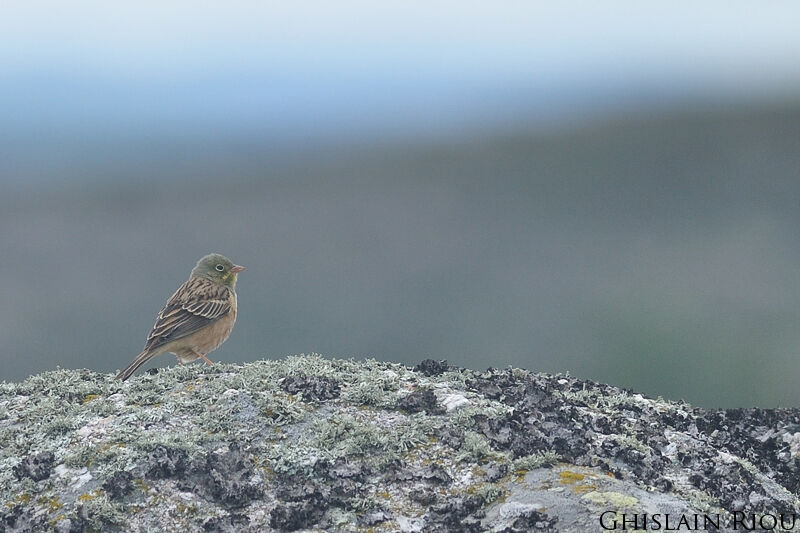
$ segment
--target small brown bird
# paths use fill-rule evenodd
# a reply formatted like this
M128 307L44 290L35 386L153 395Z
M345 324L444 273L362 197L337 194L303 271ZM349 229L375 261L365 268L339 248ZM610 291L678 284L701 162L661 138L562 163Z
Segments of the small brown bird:
M169 299L159 314L142 351L116 378L124 381L152 357L169 352L176 354L180 364L202 359L209 365L213 364L205 355L219 347L231 334L237 315L237 300L235 290L237 275L246 268L233 263L221 254L210 254L200 259L192 271L189 278Z

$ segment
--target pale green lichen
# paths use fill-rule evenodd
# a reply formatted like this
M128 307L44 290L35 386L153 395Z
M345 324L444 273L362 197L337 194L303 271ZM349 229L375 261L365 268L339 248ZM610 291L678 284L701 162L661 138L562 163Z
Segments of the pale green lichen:
M124 510L119 504L112 503L102 491L97 490L90 493L85 493L77 497L79 507L84 507L84 513L88 518L88 527L97 531L103 531L108 529L109 525L122 525L125 523Z
M457 390L463 390L467 389L468 383L475 378L475 373L467 369L457 368L455 369L447 370L437 377L437 382L446 384L451 388Z
M378 505L374 498L368 497L355 497L351 498L349 502L351 507L355 510L360 513L376 508Z
M482 483L468 488L467 493L475 495L482 499L483 505L489 505L502 498L503 498L506 493L505 489L501 485L494 483Z
M617 510L628 509L636 509L639 505L639 500L632 496L613 491L591 491L581 497L595 507L604 509L608 508Z
M428 443L440 424L423 413L411 416L399 415L388 424L370 417L369 413L355 411L351 413L334 413L316 421L302 433L296 441L276 443L269 452L273 462L273 470L280 472L310 472L319 461L333 462L340 458L355 458L367 456L379 456L382 462L389 461L410 450L415 447Z
M502 460L507 460L508 454L499 453L493 449L488 439L479 433L472 431L466 431L464 435L464 439L459 453L456 457L457 461L462 462L466 461L471 462L479 462L491 458Z
M390 407L395 405L397 398L396 394L386 390L383 385L377 382L369 381L365 381L352 384L345 388L342 394L342 398L350 403L357 405L380 407Z
M318 448L329 451L334 455L359 455L367 452L372 449L386 449L390 441L381 428L367 420L346 414L335 414L330 417L316 422L312 428L311 434L313 435L311 441Z
M680 487L675 488L675 492L683 497L692 507L697 509L702 512L720 512L719 501L702 489L688 488Z
M601 395L584 388L577 391L564 391L558 392L562 397L576 403L581 402L586 404L591 408L599 411L612 412L617 412L622 408L638 400L627 392L623 390L614 394L606 395Z
M560 455L552 451L545 451L517 458L513 462L513 471L520 472L528 471L552 465L561 460Z
M54 437L65 434L76 429L76 420L72 417L64 415L54 416L49 422L43 423L42 430L46 435Z
M517 380L521 381L527 378L531 375L531 372L528 370L516 367L511 367L510 369L512 377Z
M633 449L644 454L650 453L652 449L635 437L630 435L619 435L614 437L618 444L624 447Z
M513 412L513 409L509 406L493 400L488 400L482 397L472 398L470 404L456 410L451 416L454 423L461 427L472 427L474 424L474 416L479 415L484 416L490 419L503 419Z
M335 508L328 511L328 516L333 526L338 528L343 527L356 522L356 517L355 513L349 512L339 508Z

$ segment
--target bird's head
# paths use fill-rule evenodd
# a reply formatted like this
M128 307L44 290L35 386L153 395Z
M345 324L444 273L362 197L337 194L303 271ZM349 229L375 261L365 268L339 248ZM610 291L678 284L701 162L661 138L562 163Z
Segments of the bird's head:
M234 288L236 283L238 273L246 269L245 267L233 264L228 258L220 254L213 253L202 257L192 271L191 275L195 277L202 277L227 286Z

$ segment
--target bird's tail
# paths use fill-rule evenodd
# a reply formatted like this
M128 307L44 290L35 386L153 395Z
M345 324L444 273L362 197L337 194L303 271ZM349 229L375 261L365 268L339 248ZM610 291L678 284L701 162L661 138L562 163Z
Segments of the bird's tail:
M151 358L158 354L146 349L136 356L130 364L116 376L116 379L124 381L126 380L137 370Z

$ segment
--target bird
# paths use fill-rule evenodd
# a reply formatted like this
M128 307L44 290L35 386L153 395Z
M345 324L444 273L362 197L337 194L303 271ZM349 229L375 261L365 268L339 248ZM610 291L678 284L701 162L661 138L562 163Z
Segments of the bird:
M242 266L237 265L221 254L213 253L200 258L188 278L173 294L159 313L155 323L147 337L144 349L115 378L124 381L152 357L165 353L174 353L181 365L201 359L208 365L214 364L207 357L208 353L219 347L231 334L237 315L237 299L235 288L238 274L246 269Z

